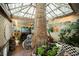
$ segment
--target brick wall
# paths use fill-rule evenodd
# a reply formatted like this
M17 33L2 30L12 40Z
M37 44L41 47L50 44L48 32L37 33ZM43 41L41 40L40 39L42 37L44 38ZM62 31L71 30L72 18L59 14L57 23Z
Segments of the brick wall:
M54 22L61 22L72 21L77 21L75 20L79 19L79 15L74 14L60 18L54 19Z

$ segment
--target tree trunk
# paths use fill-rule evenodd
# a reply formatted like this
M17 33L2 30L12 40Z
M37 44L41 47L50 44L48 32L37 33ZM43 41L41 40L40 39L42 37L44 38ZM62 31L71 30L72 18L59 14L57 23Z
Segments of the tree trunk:
M46 20L46 9L45 5L47 4L43 3L38 3L36 4L36 8L35 21L35 30L34 34L32 38L32 48L36 48L47 43L47 38L48 40L47 33Z

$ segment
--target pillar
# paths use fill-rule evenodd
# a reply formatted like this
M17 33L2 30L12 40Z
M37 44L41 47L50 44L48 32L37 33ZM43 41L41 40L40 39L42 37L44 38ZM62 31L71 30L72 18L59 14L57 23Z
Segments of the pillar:
M32 38L32 48L34 48L38 47L47 43L47 38L48 40L47 33L46 20L46 9L45 5L47 4L44 3L38 3L36 4L36 8L35 21L35 27L34 25L35 29L34 34Z

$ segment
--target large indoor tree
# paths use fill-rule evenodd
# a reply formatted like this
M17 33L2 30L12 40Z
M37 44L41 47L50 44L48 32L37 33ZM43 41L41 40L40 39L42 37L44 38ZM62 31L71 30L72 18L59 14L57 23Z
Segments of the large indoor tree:
M35 19L35 23L34 30L35 28L34 34L32 38L32 48L36 48L47 43L47 39L48 39L47 33L46 20L46 4L44 3L36 3L36 10Z

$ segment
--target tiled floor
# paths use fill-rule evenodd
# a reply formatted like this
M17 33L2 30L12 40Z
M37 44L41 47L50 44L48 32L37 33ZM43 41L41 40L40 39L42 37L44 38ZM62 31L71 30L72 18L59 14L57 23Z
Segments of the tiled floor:
M31 56L32 52L31 50L27 50L23 49L21 45L19 45L19 47L18 45L12 55L13 56Z

